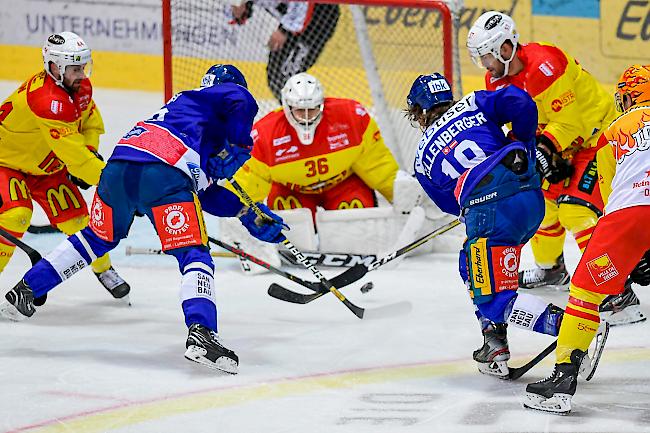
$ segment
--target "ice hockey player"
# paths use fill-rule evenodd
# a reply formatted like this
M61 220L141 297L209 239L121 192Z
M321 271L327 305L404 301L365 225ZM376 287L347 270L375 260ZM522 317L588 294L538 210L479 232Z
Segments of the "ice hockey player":
M468 33L467 47L475 64L486 69L485 80L487 89L492 91L512 84L527 91L536 103L539 117L538 122L536 157L544 180L542 187L545 198L545 214L540 228L530 242L537 267L522 271L519 276L519 286L527 289L548 286L567 289L570 277L564 262L563 252L566 230L572 233L581 251L585 248L604 207L599 189L596 159L599 138L603 130L617 117L613 100L595 79L573 58L555 46L539 43L520 44L514 21L508 15L495 11L488 11L478 18ZM634 323L646 319L638 307L639 301L628 283L624 292L603 304L602 310L611 316L607 320L612 324Z
M250 132L258 107L247 88L245 78L237 68L231 65L215 65L204 75L200 88L181 92L173 96L165 106L148 119L137 123L117 144L102 174L91 208L91 220L88 227L70 237L31 269L6 296L6 302L0 304L0 314L10 319L21 320L34 314L33 298L43 295L87 265L92 259L113 249L125 237L136 214L145 214L156 228L164 252L176 258L182 275L180 294L186 324L189 329L185 357L209 367L235 374L238 367L238 356L220 344L217 334L217 315L215 299L214 265L207 246L207 238L201 208L218 216L239 216L242 223L258 239L278 243L281 239L282 220L261 203L260 208L268 215L268 219L258 219L252 209L242 206L237 196L215 183L220 179L229 178L249 158L252 145Z
M105 164L98 153L99 136L104 133L103 119L92 97L92 88L89 78L92 67L91 50L76 33L64 32L49 36L42 49L44 70L27 79L0 107L0 227L20 239L29 226L33 209L32 199L41 206L52 224L69 236L88 225L88 209L78 187L85 189L98 183L101 172ZM98 279L114 298L123 298L128 301L129 285L113 270L108 254L101 254L90 265ZM0 237L0 273L14 254L15 245ZM45 298L39 298L38 304L45 302Z
M601 189L606 204L605 215L600 218L571 281L569 300L559 332L555 367L552 375L541 381L529 384L526 389L525 407L558 414L568 414L571 410L571 400L576 391L579 367L599 325L599 306L606 295L617 295L623 291L629 276L633 282L643 285L650 285L650 230L640 228L650 217L650 186L649 177L650 157L650 65L634 65L625 70L618 82L615 97L619 110L624 113L612 123L600 139L603 146L598 153L598 165L601 178Z
M450 85L440 73L417 77L406 100L409 120L420 125L424 134L417 151L414 165L417 179L429 196L443 211L460 217L465 224L467 238L460 253L459 271L473 301L485 343L472 354L480 372L506 379L510 376L507 362L510 357L506 326L512 325L544 334L557 335L563 312L561 308L546 303L536 296L518 292L518 271L521 248L536 231L543 217L544 206L540 177L535 168L535 136L537 117L535 103L524 91L514 86L494 91L480 91L469 93L458 102L454 101ZM512 133L507 137L500 127L512 122Z

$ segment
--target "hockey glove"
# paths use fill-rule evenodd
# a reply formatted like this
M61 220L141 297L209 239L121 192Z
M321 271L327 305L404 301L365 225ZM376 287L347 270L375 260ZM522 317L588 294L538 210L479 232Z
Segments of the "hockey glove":
M227 143L223 150L210 156L206 164L206 173L208 177L214 180L227 179L233 176L237 171L251 156L250 153L253 147L245 147L228 143Z
M284 228L289 228L284 223L282 218L273 212L265 205L261 203L257 203L258 208L268 217L259 217L252 208L247 208L239 218L242 224L249 232L252 236L262 241L270 243L279 243L285 238L281 231Z
M645 254L637 265L631 273L630 278L633 282L643 286L647 286L650 285L650 250L645 253Z
M553 145L547 138L542 135L538 137L538 142L536 150L537 169L541 175L551 183L553 184L561 182L573 174L573 168L569 162L563 159L557 154L549 149L555 149Z
M79 188L83 190L87 190L88 189L92 186L81 179L74 176L68 173L68 177L71 182Z

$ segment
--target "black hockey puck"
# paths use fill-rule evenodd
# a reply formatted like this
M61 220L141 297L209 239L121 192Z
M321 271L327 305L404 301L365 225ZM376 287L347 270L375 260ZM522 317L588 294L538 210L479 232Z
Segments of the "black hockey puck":
M366 293L373 289L374 288L374 284L371 282L367 282L367 283L363 285L360 289L360 290L362 293Z

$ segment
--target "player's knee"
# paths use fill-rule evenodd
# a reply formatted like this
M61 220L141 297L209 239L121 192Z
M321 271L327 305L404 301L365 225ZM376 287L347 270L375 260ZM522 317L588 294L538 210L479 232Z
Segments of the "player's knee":
M81 215L59 223L57 224L57 228L62 232L69 236L81 230L87 226L89 219L88 215Z
M596 225L598 220L598 215L592 210L582 205L567 203L562 203L559 207L558 217L561 225L571 232L576 233L583 231Z
M32 209L30 208L21 206L12 208L0 214L0 226L16 235L22 235L29 227L32 215Z

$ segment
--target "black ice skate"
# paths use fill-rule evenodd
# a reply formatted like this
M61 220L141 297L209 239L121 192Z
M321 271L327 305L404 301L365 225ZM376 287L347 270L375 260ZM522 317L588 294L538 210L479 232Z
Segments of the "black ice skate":
M6 301L0 303L0 316L15 321L20 321L32 316L35 311L34 302L34 298L32 290L22 279L16 286L5 295Z
M224 347L220 342L217 333L209 329L202 325L195 323L190 326L186 346L185 357L190 360L204 365L210 368L220 370L232 374L237 374L238 370L238 356L232 351Z
M532 409L562 415L568 414L571 410L571 400L576 391L578 371L583 358L586 353L575 348L570 357L571 363L556 364L552 374L547 378L534 383L528 384L526 388L526 396L523 404L525 408Z
M114 298L123 300L126 304L131 305L129 296L130 290L129 284L122 278L119 275L112 266L107 270L100 273L95 273L96 277L104 287Z
M510 354L507 339L507 324L501 323L499 324L491 324L483 330L484 343L482 347L473 352L473 358L477 363L478 369L481 373L495 376L502 379L509 379L509 370L507 362L510 358Z
M612 326L637 323L645 321L646 317L640 309L640 303L638 298L631 287L632 282L629 278L625 284L624 290L621 294L615 295L611 295L605 298L599 308L600 316L602 320L606 320Z
M545 269L537 267L525 270L519 273L519 288L532 289L544 287L554 288L558 290L566 290L569 288L570 276L566 268L563 255L559 257L556 265L549 269Z

